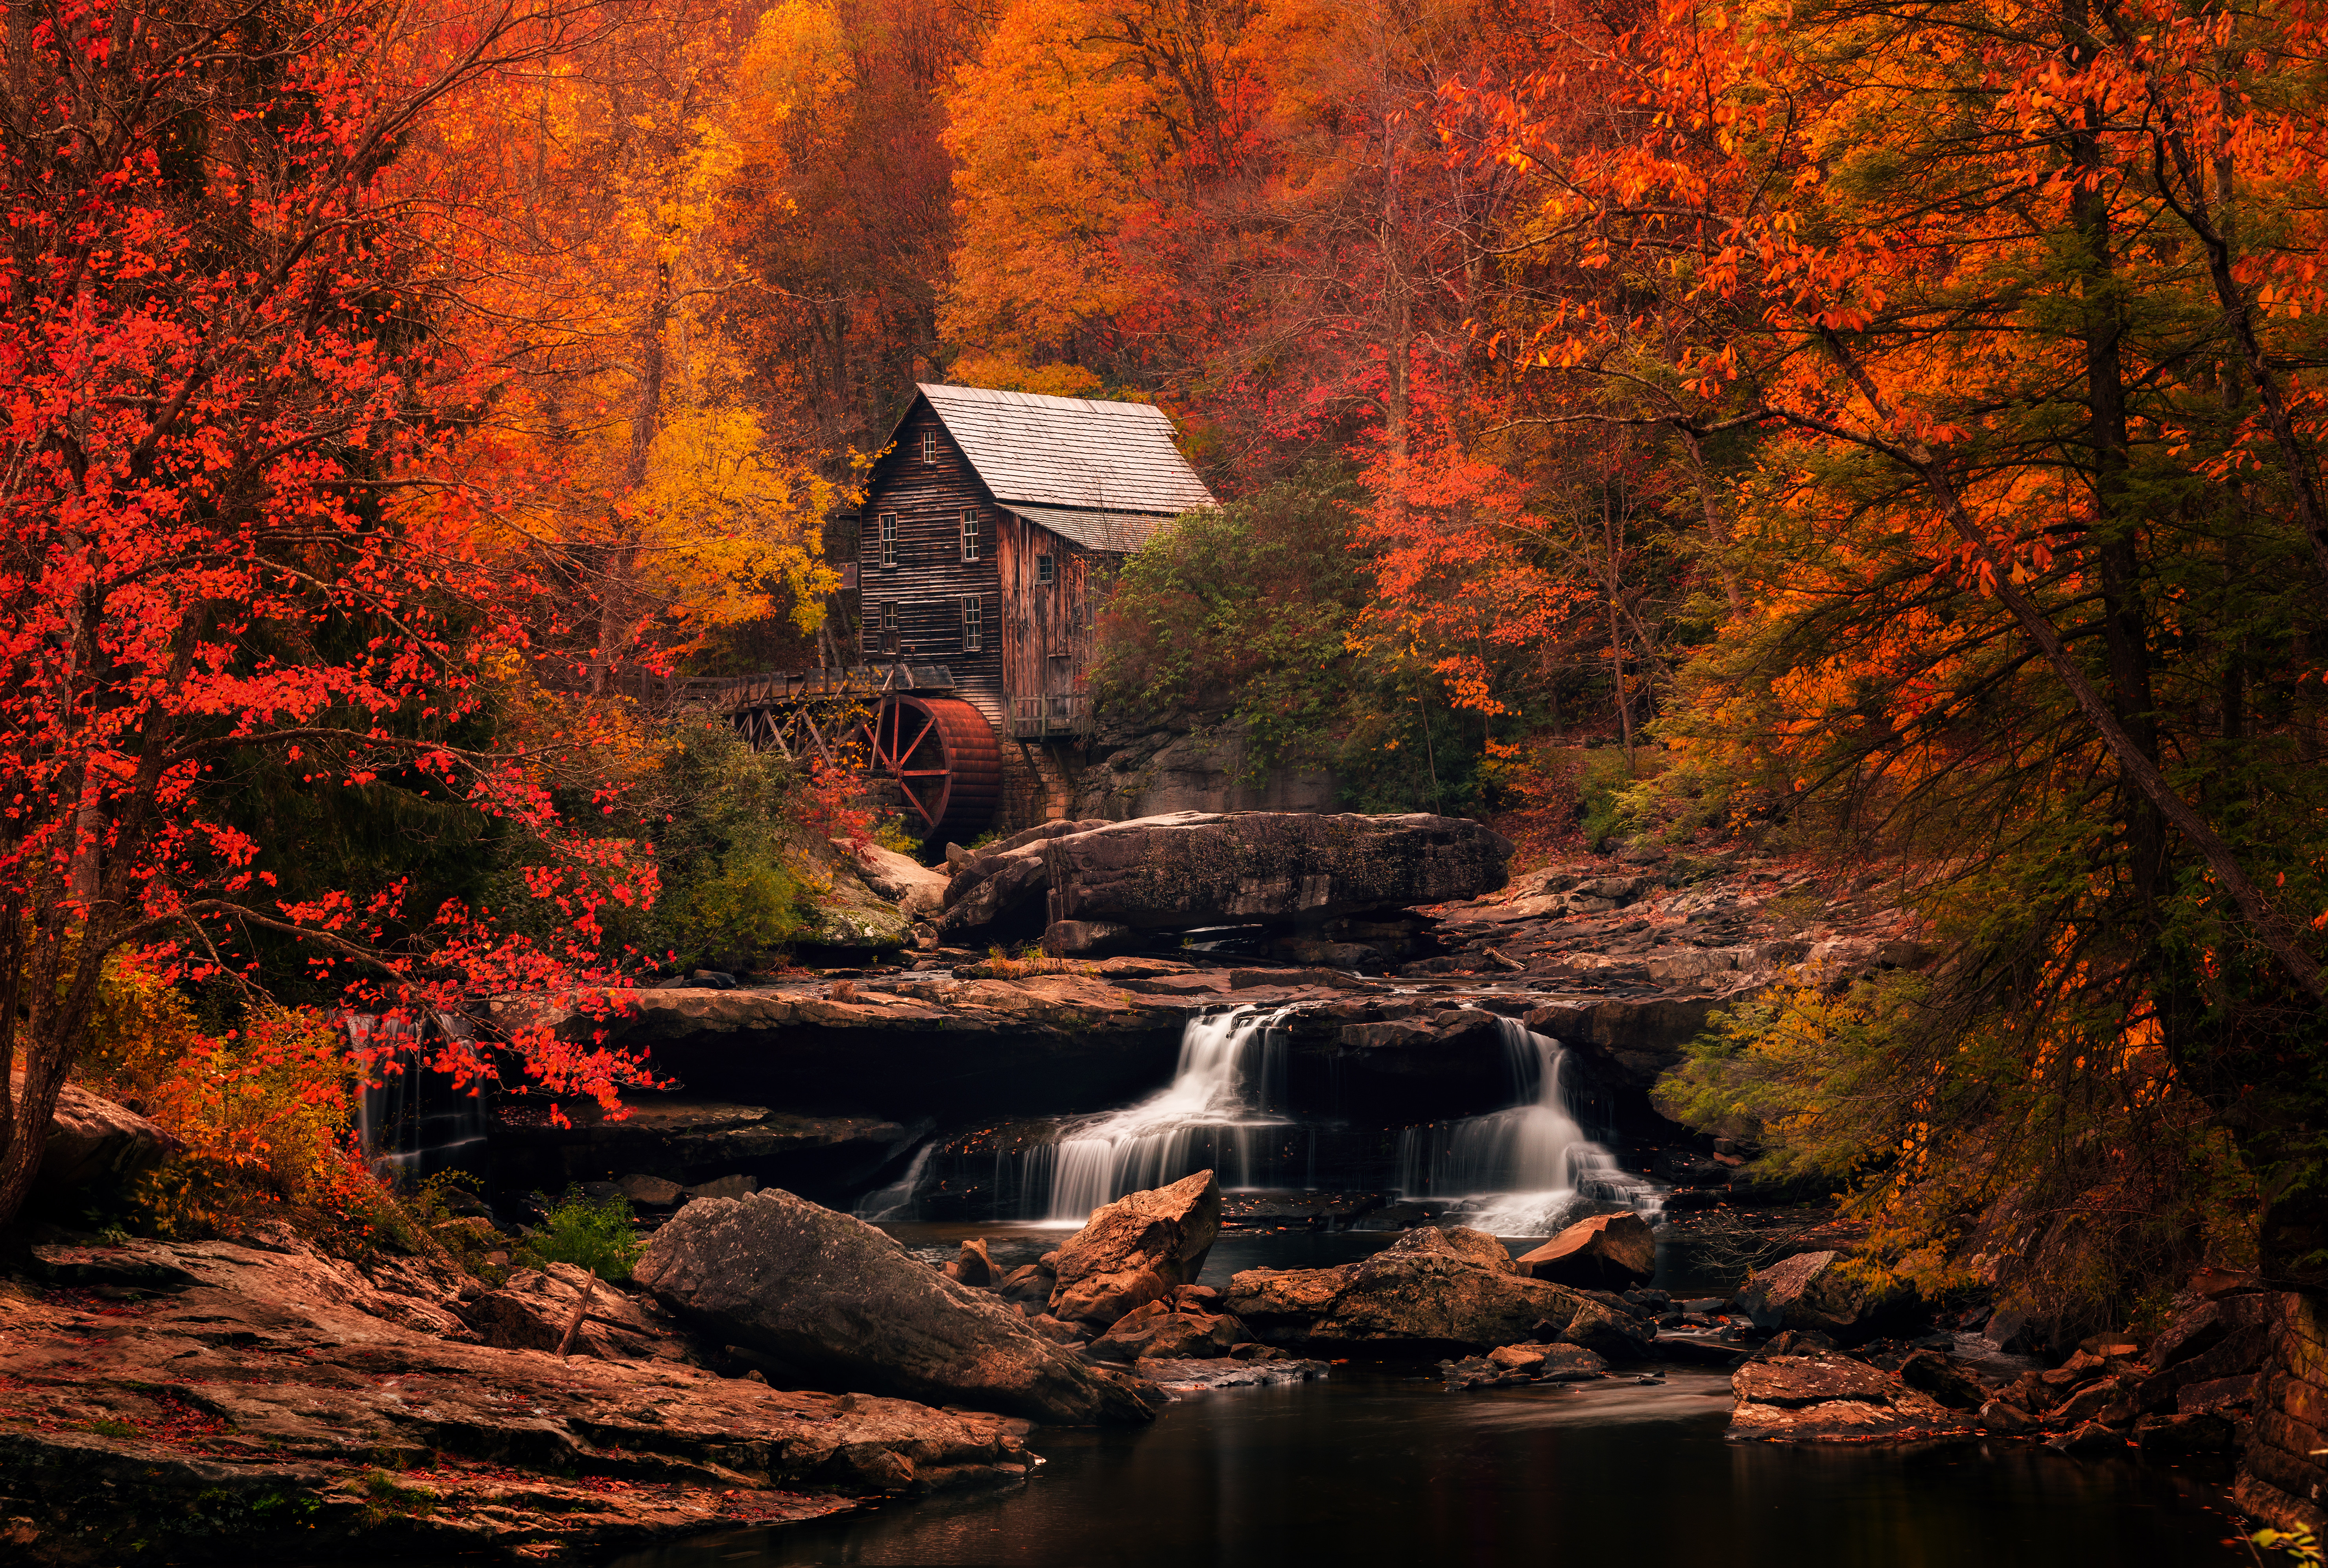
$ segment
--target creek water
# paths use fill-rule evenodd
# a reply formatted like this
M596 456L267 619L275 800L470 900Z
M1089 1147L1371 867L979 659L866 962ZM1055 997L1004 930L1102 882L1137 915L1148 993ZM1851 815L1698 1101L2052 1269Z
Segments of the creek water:
M1657 1385L1615 1380L1449 1394L1427 1365L1351 1362L1310 1385L1218 1391L1176 1402L1147 1428L1037 1429L1028 1445L1047 1461L1032 1480L1001 1493L899 1502L841 1519L718 1535L620 1557L616 1568L802 1568L807 1564L1025 1565L1028 1568L1241 1568L1329 1562L1342 1568L1441 1563L1600 1568L1617 1563L1719 1563L1723 1568L2208 1568L2251 1562L2210 1477L2188 1469L2065 1458L2027 1444L1788 1448L1727 1442L1728 1380L1721 1372L1671 1365ZM1309 1267L1360 1257L1388 1236L1230 1233L1207 1261L1206 1283L1249 1266ZM936 1227L914 1226L908 1241L934 1242Z
M1651 1364L1656 1384L1626 1375L1595 1383L1450 1393L1429 1364L1350 1361L1311 1384L1216 1391L1174 1402L1150 1427L1037 1430L1028 1445L1047 1461L1030 1481L998 1494L901 1501L833 1520L719 1535L620 1557L618 1568L801 1568L807 1564L1026 1565L1029 1568L1214 1568L1329 1563L1342 1568L1441 1563L1605 1568L1609 1563L1720 1563L1724 1568L2206 1568L2250 1562L2214 1477L2186 1469L2070 1459L2023 1443L1782 1448L1727 1442L1729 1377L1701 1366ZM1313 1186L1287 1154L1305 1147L1281 1094L1282 1066L1268 1011L1244 1008L1191 1022L1169 1086L1123 1110L1072 1121L1016 1175L1020 1224L915 1223L914 1196L929 1166L929 1150L857 1208L911 1247L949 1249L967 1235L1056 1242L1103 1202L1210 1166L1229 1188ZM1629 1206L1655 1220L1664 1189L1631 1172L1582 1123L1557 1042L1502 1020L1513 1079L1507 1108L1397 1133L1396 1185L1405 1197L1454 1202L1447 1216L1503 1236L1516 1253L1583 1213ZM1393 1235L1291 1227L1225 1230L1207 1258L1201 1282L1224 1287L1240 1269L1321 1267L1358 1260L1394 1240ZM1734 1281L1704 1278L1683 1250L1660 1244L1657 1284L1673 1291L1725 1291Z

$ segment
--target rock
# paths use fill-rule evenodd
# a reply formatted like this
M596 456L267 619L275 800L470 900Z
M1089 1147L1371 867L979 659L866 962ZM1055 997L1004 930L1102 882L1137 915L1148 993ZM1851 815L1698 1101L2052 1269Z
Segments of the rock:
M1649 1331L1566 1287L1518 1276L1503 1244L1479 1232L1452 1227L1415 1229L1359 1264L1312 1271L1245 1271L1234 1277L1225 1303L1259 1338L1291 1347L1341 1347L1422 1353L1444 1348L1483 1351L1493 1347L1565 1335L1572 1326L1601 1337L1591 1348L1627 1355Z
M1839 1344L1849 1345L1871 1337L1901 1315L1910 1301L1901 1291L1873 1288L1846 1272L1844 1254L1831 1251L1798 1254L1751 1274L1738 1297L1753 1325L1767 1331L1782 1329L1816 1330L1831 1334Z
M1316 989L1365 991L1372 990L1365 981L1337 969L1236 969L1228 975L1231 991L1267 989Z
M2006 1435L2016 1435L2035 1430L2038 1424L2036 1418L2022 1408L2000 1400L1991 1400L1978 1408L1979 1423L1984 1430Z
M1495 1362L1485 1357L1473 1357L1459 1360L1441 1360L1439 1365L1441 1375L1450 1391L1461 1391L1478 1387L1535 1382L1533 1373Z
M1084 1227L1058 1249L1054 1267L1056 1282L1050 1300L1050 1314L1064 1320L1107 1327L1132 1309L1165 1298L1183 1285L1194 1283L1219 1228L1222 1198L1215 1174L1207 1169L1160 1188L1131 1194L1094 1211Z
M1163 1303L1155 1302L1125 1317L1089 1346L1086 1353L1095 1359L1129 1364L1150 1357L1178 1360L1216 1358L1228 1356L1235 1345L1250 1337L1233 1316L1159 1310Z
M2049 1424L2073 1427L2095 1421L2120 1399L2125 1381L2116 1377L2104 1377L2088 1383L2078 1389L2049 1413Z
M1589 1350L1604 1358L1614 1360L1637 1360L1650 1357L1657 1336L1654 1327L1634 1316L1588 1300L1582 1302L1573 1317L1563 1327L1544 1325L1558 1334L1562 1340Z
M634 1174L618 1178L615 1185L634 1202L645 1207L675 1207L687 1194L680 1183L659 1177L639 1174Z
M625 1172L615 1183L636 1201L662 1207L679 1201L678 1196L646 1197L630 1189L635 1181L667 1181L681 1188L741 1173L791 1190L829 1183L837 1189L852 1188L896 1156L915 1134L905 1125L879 1117L810 1116L779 1112L762 1104L679 1094L626 1094L619 1121L589 1100L564 1107L567 1124L559 1127L544 1117L516 1121L506 1113L493 1133L497 1179L521 1191L531 1187L555 1193L569 1184ZM642 1006L683 1011L696 1008L749 1010L757 993L695 991L642 992Z
M761 1188L757 1178L748 1175L729 1175L684 1188L687 1197L691 1199L737 1198L751 1195Z
M1328 1376L1331 1368L1322 1360L1290 1358L1281 1354L1272 1358L1144 1358L1133 1368L1138 1376L1177 1398L1227 1387L1266 1386L1320 1379Z
M1034 1316L1026 1319L1028 1330L1053 1343L1080 1347L1084 1341L1085 1336L1076 1326L1062 1322L1046 1313Z
M2131 1445L2124 1435L2097 1422L2088 1422L2047 1441L2046 1447L2078 1457L2105 1457L2123 1454Z
M860 1390L935 1399L1063 1423L1151 1419L1155 1398L1138 1384L1087 1366L1031 1330L1015 1309L913 1261L897 1244L873 1227L776 1189L739 1199L700 1199L685 1207L657 1233L633 1273L670 1311L730 1343L755 1347L811 1375Z
M914 918L873 887L852 856L827 840L805 833L789 834L787 843L817 874L818 888L803 910L803 927L793 939L803 945L859 953L892 953L913 944Z
M183 1146L149 1120L114 1102L69 1083L61 1087L50 1122L32 1195L36 1202L48 1202L67 1193L99 1185L116 1185L158 1165ZM21 1094L21 1075L11 1086Z
M2162 1416L2145 1416L2136 1424L2136 1440L2144 1459L2154 1461L2168 1460L2190 1455L2228 1452L2236 1446L2237 1429L2232 1421L2219 1413L2204 1412Z
M854 844L835 839L835 846L850 856L872 891L897 905L901 914L913 922L934 919L943 912L950 874L923 866L908 857L868 840Z
M519 1270L501 1286L459 1304L457 1313L489 1347L555 1352L580 1305L585 1314L570 1344L569 1354L607 1360L694 1361L693 1348L668 1320L652 1314L625 1292L602 1282L593 1284L588 1272L570 1263L552 1263L545 1270Z
M996 1289L1005 1300L1038 1305L1047 1304L1055 1282L1054 1277L1038 1264L1029 1263L1021 1266L1006 1276Z
M1049 924L1040 944L1044 952L1053 956L1063 957L1110 952L1138 944L1138 935L1128 926L1106 921L1059 921Z
M1605 1376L1606 1363L1600 1356L1577 1345L1563 1343L1544 1344L1526 1343L1496 1347L1488 1353L1488 1361L1525 1372L1537 1379L1546 1381L1590 1381Z
M965 1285L982 1289L990 1288L997 1280L997 1272L985 1242L978 1237L962 1241L958 1257L945 1267L946 1274Z
M1928 1349L1912 1352L1899 1367L1899 1376L1910 1386L1921 1390L1949 1409L1977 1410L1989 1401L1988 1390L1967 1367L1938 1352Z
M1048 822L1010 837L954 866L943 898L944 913L938 924L942 932L957 935L994 927L1039 926L1049 883L1042 846L1047 840L1103 825L1096 821Z
M1638 1213L1597 1216L1571 1225L1550 1241L1516 1259L1517 1271L1534 1278L1585 1288L1620 1289L1647 1282L1655 1273L1655 1242L1649 1227Z
M1475 822L1427 815L1321 815L1300 812L1180 813L1134 820L1052 839L1042 847L1050 886L1050 920L1107 921L1142 930L1180 930L1223 924L1316 924L1338 915L1465 899L1503 887L1512 845Z
M1751 1360L1732 1376L1735 1404L1729 1434L1733 1438L1787 1442L1861 1441L1873 1438L1901 1440L1948 1435L1975 1430L1972 1418L1949 1410L1895 1376L1846 1357L1822 1354L1806 1357L1780 1356Z
M2184 1413L2220 1410L2227 1407L2252 1404L2260 1389L2261 1378L2255 1373L2186 1385L2176 1392L2176 1409Z
M1282 1334L1291 1340L1305 1337L1311 1323L1326 1315L1360 1265L1354 1263L1329 1268L1308 1270L1246 1270L1234 1275L1224 1301L1228 1309L1264 1340Z
M219 1561L257 1563L368 1559L390 1537L411 1561L560 1557L599 1562L660 1539L842 1512L864 1494L908 1494L1018 1482L1032 1470L1020 1421L862 1395L786 1393L669 1359L608 1360L488 1347L448 1314L459 1277L408 1261L374 1277L296 1242L261 1248L233 1242L136 1243L115 1250L122 1264L182 1282L127 1313L39 1289L0 1284L0 1533L13 1562Z

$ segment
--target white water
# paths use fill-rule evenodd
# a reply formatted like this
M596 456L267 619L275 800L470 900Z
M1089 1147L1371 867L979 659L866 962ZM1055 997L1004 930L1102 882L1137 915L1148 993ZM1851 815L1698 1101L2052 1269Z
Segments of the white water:
M1271 1029L1286 1010L1245 1008L1192 1020L1186 1026L1174 1079L1165 1090L1138 1104L1072 1128L1055 1146L1047 1218L1082 1225L1094 1209L1122 1195L1167 1184L1210 1162L1228 1188L1251 1187L1258 1142L1289 1123L1286 1118L1267 1113L1266 1106L1281 1102L1282 1060L1271 1043Z
M1662 1191L1654 1182L1620 1169L1612 1152L1588 1137L1569 1106L1564 1080L1566 1052L1557 1040L1535 1033L1513 1019L1497 1019L1512 1063L1517 1104L1505 1111L1408 1130L1400 1136L1400 1185L1403 1197L1469 1199L1462 1210L1467 1224L1498 1235L1553 1235L1590 1203L1625 1202L1654 1221L1660 1212Z
M857 1218L869 1222L912 1218L913 1197L938 1146L939 1140L933 1137L922 1145L898 1180L862 1197L851 1211Z

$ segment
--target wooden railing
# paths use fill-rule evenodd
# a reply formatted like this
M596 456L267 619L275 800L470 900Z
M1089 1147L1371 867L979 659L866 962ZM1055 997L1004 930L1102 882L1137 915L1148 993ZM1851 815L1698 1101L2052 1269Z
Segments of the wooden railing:
M948 666L915 665L897 662L791 671L767 671L746 676L667 678L639 671L619 671L602 683L624 696L656 708L699 706L732 713L755 709L816 701L877 698L886 691L952 692L955 685ZM551 690L587 691L601 684L586 672L561 671L554 675L543 669L536 676Z

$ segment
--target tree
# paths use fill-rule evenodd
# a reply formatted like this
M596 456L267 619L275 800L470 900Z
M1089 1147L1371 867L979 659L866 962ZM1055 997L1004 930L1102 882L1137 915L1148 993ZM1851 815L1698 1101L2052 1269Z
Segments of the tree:
M228 6L159 17L99 0L8 5L4 182L10 234L0 258L0 380L9 388L0 509L0 1225L24 1199L58 1093L84 1039L108 958L128 948L174 947L182 973L230 965L237 928L290 933L379 1006L444 1008L483 992L570 990L596 975L596 908L653 896L652 873L630 869L623 846L572 838L549 811L534 758L455 743L522 643L531 586L479 552L475 493L436 479L491 388L437 339L430 309L451 216L389 180L398 149L450 95L496 72L555 56L597 31L604 17L579 6L414 16L376 6L328 5L294 17ZM547 850L530 890L568 916L558 941L512 939L475 908L404 912L395 885L276 898L256 840L220 798L226 759L277 769L312 791L392 784L451 795L540 834ZM521 1030L512 1043L544 1082L607 1096L639 1069L619 1054Z
M1587 57L1637 119L1631 135L1577 135L1564 69L1514 76L1464 106L1493 127L1482 153L1528 171L1534 195L1517 247L1607 277L1605 288L1571 291L1524 342L1540 424L1666 430L1690 452L1753 432L1706 512L1741 602L1687 676L1693 701L1668 731L1764 783L1782 811L1900 858L1954 944L1943 989L1882 1006L1893 1122L1867 1122L1874 1169L1903 1194L1937 1169L2002 1172L1994 1137L2056 1135L2079 1075L2109 1078L2131 1102L2185 1094L2210 1107L2271 1197L2262 1257L2286 1279L2321 1271L2320 925L2317 647L2322 595L2308 491L2318 430L2301 379L2316 361L2308 274L2320 129L2302 11L1964 5L1901 14L1834 5L1769 17L1668 5ZM1949 1219L2025 1198L1972 1179ZM2058 1235L2075 1197L2023 1219Z

